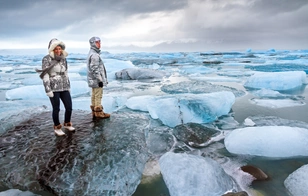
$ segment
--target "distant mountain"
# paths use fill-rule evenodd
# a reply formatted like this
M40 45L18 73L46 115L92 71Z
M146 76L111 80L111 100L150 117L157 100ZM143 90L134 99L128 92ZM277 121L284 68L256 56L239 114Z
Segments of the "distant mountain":
M150 47L140 47L133 45L125 46L105 47L101 48L104 50L109 50L124 51L129 52L127 51L142 52L197 52L218 51L223 51L234 50L229 47L225 47L224 48L223 43L215 42L217 43L205 42L179 42L173 41L175 42L164 42L154 46ZM244 50L247 48L243 48L240 50ZM235 50L239 48L234 48Z

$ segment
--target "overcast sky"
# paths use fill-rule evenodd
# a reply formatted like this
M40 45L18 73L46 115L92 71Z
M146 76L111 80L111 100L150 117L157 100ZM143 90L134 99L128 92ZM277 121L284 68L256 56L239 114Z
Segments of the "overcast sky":
M217 50L221 51L228 50L265 49L308 49L308 0L27 0L23 1L17 0L0 0L0 49L21 48L47 48L50 39L57 38L63 41L68 48L89 48L88 40L93 36L99 36L102 40L102 49L111 47L135 45L135 46L148 47L154 46L158 49L183 50Z

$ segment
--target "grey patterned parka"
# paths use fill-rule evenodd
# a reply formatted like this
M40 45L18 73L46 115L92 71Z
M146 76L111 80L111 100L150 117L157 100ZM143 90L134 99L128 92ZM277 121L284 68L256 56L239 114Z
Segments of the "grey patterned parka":
M70 89L70 83L69 78L67 72L67 63L66 58L68 54L64 49L66 48L65 47L64 43L56 39L52 39L50 43L48 48L49 54L45 56L42 60L42 70L47 70L45 74L41 75L42 77L45 90L46 93L54 92L69 91ZM59 44L62 48L62 55L60 59L56 59L53 51Z
M107 86L108 83L107 78L106 70L103 62L100 56L100 50L96 47L95 42L95 37L92 37L89 41L91 47L87 58L87 76L88 86L92 88L97 88L99 87L98 83L101 82L103 83L103 86Z

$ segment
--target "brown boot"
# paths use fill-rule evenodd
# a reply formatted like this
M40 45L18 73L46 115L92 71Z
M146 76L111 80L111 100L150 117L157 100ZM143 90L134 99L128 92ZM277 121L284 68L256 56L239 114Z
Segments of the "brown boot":
M106 113L104 113L103 108L104 110L103 106L101 106L102 110L102 112L103 112L105 116L109 116L107 118L111 117L110 116L110 114Z
M111 117L110 116L110 114L104 113L102 107L103 106L98 106L94 107L94 113L96 118L102 118L103 119Z
M94 106L91 105L90 107L92 111L92 118L95 118Z

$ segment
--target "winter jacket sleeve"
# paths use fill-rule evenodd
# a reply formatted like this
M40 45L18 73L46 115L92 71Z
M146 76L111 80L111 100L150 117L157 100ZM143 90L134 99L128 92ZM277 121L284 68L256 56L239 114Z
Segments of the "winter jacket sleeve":
M104 86L108 86L106 85L108 84L106 71L104 63L101 61L101 65L100 63L101 69L102 80L103 79L102 81Z
M47 93L51 92L50 81L50 75L47 73L46 73L43 78L43 83L45 90L46 94ZM42 69L44 69L50 66L50 63L47 57L44 57L42 61Z
M102 75L101 77L100 63L100 59L99 55L94 54L92 55L91 55L90 59L90 63L89 67L91 71L92 72L94 77L100 82L103 82Z

